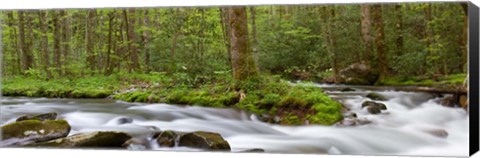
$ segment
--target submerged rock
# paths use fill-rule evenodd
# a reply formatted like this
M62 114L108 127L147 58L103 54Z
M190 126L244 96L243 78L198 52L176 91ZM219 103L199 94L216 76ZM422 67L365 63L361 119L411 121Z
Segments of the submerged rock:
M432 135L437 137L444 138L448 137L448 135L449 135L447 131L443 129L433 129L429 130L424 130L424 132L425 132Z
M50 120L55 120L57 117L57 113L53 112L51 113L42 114L31 116L22 116L18 118L17 118L16 122L18 122L28 120L37 120L41 121Z
M16 140L11 142L6 146L11 145L24 145L26 144L47 141L59 138L65 137L70 133L71 128L67 121L63 120L48 120L44 121L32 120L26 120L24 121L16 122L2 126L1 129L1 136L2 140Z
M381 113L382 110L386 110L387 108L385 104L381 103L379 103L371 101L366 101L362 103L362 108L367 108L367 111L371 114L377 114Z
M344 88L339 91L343 92L348 92L357 91L355 89L347 87L348 88Z
M30 145L30 146L51 147L69 148L76 147L82 147L89 148L87 147L96 148L104 147L107 148L121 148L127 140L131 139L132 137L125 133L121 132L106 131L106 132L79 133L68 137L40 143Z
M366 97L371 99L373 100L382 101L386 101L387 99L383 96L377 93L370 93L366 95Z
M156 138L157 142L160 146L165 147L170 147L179 146L209 150L231 150L229 143L225 140L223 138L220 134L216 133L200 131L186 133L182 132L168 131L162 131Z

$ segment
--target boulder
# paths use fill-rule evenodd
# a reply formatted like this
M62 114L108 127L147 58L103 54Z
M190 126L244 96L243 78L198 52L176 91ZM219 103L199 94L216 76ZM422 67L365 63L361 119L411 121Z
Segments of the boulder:
M340 70L339 75L339 81L342 83L353 85L373 85L377 80L379 75L375 71L374 69L373 69L365 63L361 62L362 63L355 63L344 69Z
M38 142L47 141L59 138L65 137L70 133L71 128L67 121L63 120L48 120L44 121L32 120L26 120L24 121L16 122L2 126L1 129L1 138L6 141L10 140L10 142L6 145L23 145ZM11 140L16 140L12 142Z
M29 146L46 147L50 147L71 148L75 147L94 148L121 148L128 139L129 141L132 137L127 134L122 132L104 131L97 132L83 133L74 134L74 135L46 142L38 143L30 145Z
M179 146L209 150L226 150L230 151L231 150L230 146L227 141L225 141L221 135L217 133L208 132L200 131L185 133L181 132L169 131L162 131L156 138L157 142L160 146L165 147L170 147Z
M53 112L51 113L42 114L31 116L22 116L18 118L17 118L16 122L18 122L28 120L37 120L41 121L50 120L55 120L57 117L57 113Z
M381 113L382 110L386 110L387 108L385 104L381 103L379 103L371 101L366 101L362 103L362 108L367 108L367 111L371 114L377 114Z
M366 95L366 97L371 99L373 100L382 101L386 101L387 99L383 96L377 93L370 93Z

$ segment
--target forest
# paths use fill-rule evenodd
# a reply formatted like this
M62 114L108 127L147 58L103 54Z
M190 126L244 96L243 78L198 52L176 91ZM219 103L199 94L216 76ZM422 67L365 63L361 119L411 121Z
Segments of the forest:
M184 104L196 104L212 107L236 107L257 113L273 112L281 113L279 109L295 109L297 104L302 109L306 105L312 106L321 101L331 102L323 93L303 88L289 88L288 81L359 85L400 85L431 86L460 85L465 82L467 65L467 3L392 3L385 4L253 6L162 8L122 8L2 11L2 93L6 96L97 98L109 97L132 102L162 102ZM331 124L341 119L337 103L332 106L318 108L329 116L316 121L322 124ZM305 117L286 113L290 117ZM305 100L301 96L312 96Z
M234 6L133 8L54 9L40 10L5 10L0 12L1 48L1 84L0 147L112 148L134 150L210 151L338 154L448 155L457 156L468 154L469 131L468 84L467 80L468 36L468 4L463 2L438 2L434 3L403 3Z

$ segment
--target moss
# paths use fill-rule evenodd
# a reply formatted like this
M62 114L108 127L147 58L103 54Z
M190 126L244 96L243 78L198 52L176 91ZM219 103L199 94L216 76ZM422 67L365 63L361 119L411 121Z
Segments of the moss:
M30 145L30 146L43 147L65 147L69 148L74 147L97 147L95 148L102 147L121 147L128 140L132 138L132 137L125 133L121 132L114 132L107 131L103 132L81 133L64 138L62 138L46 142L39 143Z
M67 121L63 120L48 120L44 121L34 120L24 120L26 121L17 122L5 125L1 127L2 135L1 139L20 138L25 138L30 136L31 135L25 133L33 133L37 135L46 135L54 133L59 133L57 134L65 136L69 133L70 130L70 126Z

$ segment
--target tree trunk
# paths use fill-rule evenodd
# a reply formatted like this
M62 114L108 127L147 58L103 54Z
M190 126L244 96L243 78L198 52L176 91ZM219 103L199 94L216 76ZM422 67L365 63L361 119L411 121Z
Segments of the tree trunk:
M61 29L59 19L59 15L58 11L53 11L53 16L54 34L54 45L53 43L54 51L54 63L57 74L61 76L62 75L61 58Z
M112 52L112 48L115 48L113 43L114 43L112 35L113 33L113 25L115 16L115 12L112 12L108 14L108 21L109 19L108 26L108 33L107 44L106 60L106 64L104 72L105 72L105 75L109 75L111 74L113 69L112 64L113 66L111 59Z
M134 27L136 21L135 14L135 8L131 8L127 10L123 10L126 27L128 46L128 54L130 61L129 68L129 72L138 71L140 67L139 65L138 56L138 51L136 41L136 37Z
M228 64L230 65L234 65L230 62L232 61L231 57L230 44L230 24L227 22L231 21L229 20L228 9L226 8L219 8L220 12L220 18L222 25L222 29L224 41L225 47L226 45Z
M42 65L43 71L46 73L47 79L50 79L52 76L50 69L49 71L50 64L48 42L48 24L44 22L48 20L48 11L39 11L38 14L41 30L41 47L43 64Z
M60 10L60 18L62 19L63 23L61 24L62 26L62 35L63 33L62 40L62 45L60 45L64 48L62 50L63 60L62 65L66 65L67 64L66 62L70 61L69 57L70 43L71 32L70 25L70 17L67 15L67 11L65 10ZM72 73L66 68L65 67L63 74L68 75Z
M363 55L363 61L370 65L371 61L372 59L373 61L372 53L373 55L373 39L371 31L372 30L371 26L372 28L370 5L366 4L362 4L364 5L361 5L361 12L362 16L361 21L361 29L362 37L365 47L365 49Z
M142 39L144 55L144 59L145 67L147 72L151 71L150 66L150 54L148 46L148 44L150 40L150 31L148 30L144 30L143 32ZM148 16L148 9L144 11L143 25L147 27L151 27L150 24L150 22Z
M94 37L93 39L94 33L94 28L95 30L94 22L95 14L96 10L92 9L91 8L88 12L86 26L85 44L87 53L87 61L89 69L91 74L94 74L95 70L96 61L95 57L94 46Z
M33 56L30 51L29 48L29 47L26 42L25 23L25 12L23 11L18 11L19 27L19 41L18 45L20 52L22 56L22 62L21 60L22 68L22 73L24 73L31 68L32 68Z
M259 55L257 51L258 47L257 49L258 44L257 37L256 20L256 11L255 6L250 6L249 9L250 9L251 17L251 23L252 29L251 27L252 33L251 32L252 36L252 52L254 56L254 59L255 63L258 63L259 57ZM257 71L259 71L258 69Z
M388 72L387 73L388 66L386 50L385 46L384 27L382 16L382 5L378 4L376 4L372 6L372 15L374 22L374 26L376 35L375 37L375 41L377 53L377 58L379 77L378 82L383 82Z
M396 44L395 42L396 46L395 53L397 57L402 55L403 53L404 42L403 39L403 18L402 13L403 15L402 8L401 4L395 4L396 23Z
M244 80L254 76L258 75L258 73L248 42L248 24L246 12L246 7L230 7L228 10L230 29L231 34L230 35L232 64L233 70L233 78L236 80Z

